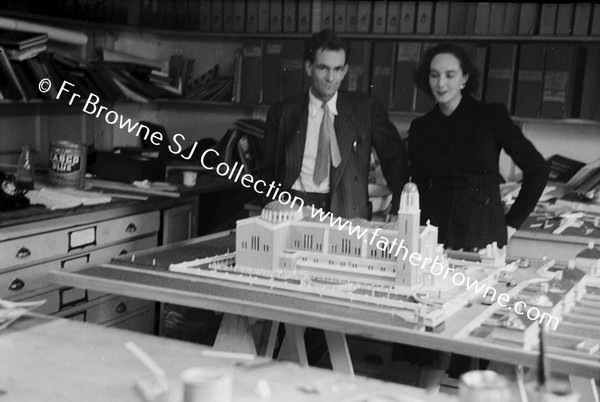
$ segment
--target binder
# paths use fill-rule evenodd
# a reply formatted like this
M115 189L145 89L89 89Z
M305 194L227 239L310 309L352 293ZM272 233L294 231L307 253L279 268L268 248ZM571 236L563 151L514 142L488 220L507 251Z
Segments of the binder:
M487 77L487 61L488 49L487 45L478 45L475 50L475 54L473 58L473 62L477 70L480 74L480 83L479 87L474 95L475 99L482 100L484 99L486 79Z
M287 33L292 33L296 32L297 28L297 5L295 1L286 2L282 13L283 31Z
M200 30L208 33L211 29L212 16L211 13L211 4L210 0L200 0Z
M247 0L246 9L246 27L245 32L254 33L258 32L258 17L259 19L258 10L258 0ZM239 2L242 3L244 2Z
M218 0L212 0L211 5L211 10L212 20L211 27L213 32L223 32L223 2Z
M358 6L357 31L363 33L370 32L371 28L372 6L372 1L359 1Z
M462 2L454 1L450 1L449 17L448 34L453 35L465 35L466 20L467 8L467 4Z
M395 43L391 41L375 41L373 44L373 59L372 64L371 87L370 93L377 99L387 108L389 108L391 100L392 74L395 57Z
M223 0L223 31L226 32L233 32L233 0Z
M413 109L416 94L414 80L413 78L416 71L419 54L420 44L417 42L400 42L397 46L397 51L391 109L396 110L411 112Z
M401 8L400 33L407 34L413 34L415 31L416 7L416 2L412 1L403 1Z
M479 2L477 4L475 21L474 32L477 35L488 35L489 33L491 5L489 2Z
M537 43L525 43L521 45L515 92L515 104L514 113L516 116L529 117L538 117L540 108L543 84L543 80L545 53L546 45Z
M553 44L547 46L541 106L540 117L545 118L564 118L571 117L574 108L573 97L575 86L575 73L578 60L578 53L575 46L567 44Z
M383 34L385 33L387 18L387 6L388 0L381 0L379 1L375 1L373 5L373 25L372 32L378 34Z
M534 3L521 3L521 10L519 19L518 35L536 35L538 26L538 21L539 5Z
M333 17L334 19L334 4L333 0L321 0L321 30L328 29L333 30L334 26Z
M401 1L388 0L387 14L386 33L391 34L398 34L400 31L400 26L399 22L401 18Z
M346 32L353 33L358 32L358 5L359 5L357 1L351 1L347 3L346 10Z
M477 8L479 3L468 3L467 6L466 22L465 29L465 34L468 35L473 35L475 31L476 16Z
M263 103L270 104L280 101L282 96L283 75L283 71L282 67L283 63L283 40L266 40L264 45L263 86Z
M314 33L321 31L321 0L312 0L311 11L311 32L316 32Z
M432 32L433 12L433 2L427 1L425 2L418 2L417 5L416 34L429 34Z
M298 0L298 33L306 33L310 32L311 24L311 5L310 0Z
M558 9L558 5L551 3L544 3L541 7L540 22L539 31L539 35L554 35L556 26L556 22Z
M369 88L371 44L371 41L349 41L350 51L350 58L348 61L348 71L342 84L342 88L351 92L360 92L367 93Z
M574 6L571 2L566 4L558 4L558 12L557 16L555 34L561 36L571 36L573 28L572 22L573 23Z
M270 7L270 32L282 32L282 0L271 0Z
M338 33L346 32L347 18L346 19L347 7L347 2L344 0L336 0L334 8L334 31Z
M414 111L420 113L426 113L430 111L435 105L435 101L431 95L429 95L415 85L415 89L416 93L415 98L415 106ZM428 48L434 47L438 43L428 42L423 42L420 49L419 56L419 62L420 62Z
M600 4L594 4L590 29L590 35L593 36L600 36Z
M573 29L572 36L587 36L590 31L590 23L592 12L592 3L576 3L575 5L574 16Z
M302 93L303 88L304 65L303 60L303 40L285 40L283 43L283 95L283 99Z
M188 2L178 3L180 2L175 2L176 8L176 14L175 29L182 30L186 30L190 28L188 24L189 14L189 6ZM133 12L130 7L129 12L129 16ZM133 2L133 4L137 4L139 2ZM130 24L135 26L134 23Z
M241 103L260 103L262 99L263 67L263 45L261 40L246 40L243 45L242 53L241 90Z
M269 32L270 16L270 0L258 0L258 32L264 33Z
M246 14L245 1L233 1L233 32L244 32L246 19ZM242 61L242 65L245 63Z
M504 104L510 112L512 108L512 100L517 51L517 45L513 43L492 43L490 46L489 65L487 75L485 98L486 102L496 102Z
M436 3L435 7L434 22L434 34L444 34L442 35L448 34L448 30L449 6L449 1L441 1Z
M587 46L586 53L586 61L584 70L580 114L580 118L585 119L591 119L600 120L600 74L598 73L600 70L600 44L591 44Z
M499 35L503 34L504 27L504 23L506 8L506 3L491 3L490 12L490 16L489 35Z
M518 31L518 24L520 13L521 5L518 3L506 3L506 9L504 21L503 33L506 35L517 35Z

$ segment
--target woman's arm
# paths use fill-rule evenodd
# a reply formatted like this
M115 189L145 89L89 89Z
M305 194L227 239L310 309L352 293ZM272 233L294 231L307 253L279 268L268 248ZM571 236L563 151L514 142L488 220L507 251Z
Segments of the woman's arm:
M510 118L506 109L500 105L490 105L496 134L500 144L515 163L523 171L523 178L519 194L506 216L507 225L518 229L533 210L543 192L548 178L549 172L547 163L531 142L526 139L522 131Z

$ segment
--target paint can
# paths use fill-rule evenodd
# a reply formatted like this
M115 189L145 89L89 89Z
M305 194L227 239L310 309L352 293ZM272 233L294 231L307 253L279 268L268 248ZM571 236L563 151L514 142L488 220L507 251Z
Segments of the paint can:
M49 156L49 180L51 184L63 187L84 188L85 180L87 156L87 146L67 141L51 142Z
M504 402L511 399L511 392L507 379L493 371L472 371L465 373L460 377L459 392L459 402L479 402L483 401L490 402Z

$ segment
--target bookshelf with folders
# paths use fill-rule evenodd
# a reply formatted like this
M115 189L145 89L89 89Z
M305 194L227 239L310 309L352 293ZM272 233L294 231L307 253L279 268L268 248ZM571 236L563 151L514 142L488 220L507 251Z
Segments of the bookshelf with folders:
M67 13L60 8L73 2L52 1L6 12L35 17L51 15L70 17L69 23L77 27L77 17L93 22L92 26L109 26L117 30L151 32L167 41L193 40L208 48L216 37L237 43L237 54L214 65L193 69L199 55L169 55L168 68L136 67L136 61L129 63L99 59L77 64L43 52L32 57L32 61L9 61L10 64L40 64L51 72L53 66L58 77L68 76L78 81L91 92L102 91L103 97L110 100L147 102L152 101L229 102L253 105L268 105L307 88L302 59L303 39L327 26L349 40L352 54L349 61L349 71L342 88L346 90L369 92L381 100L393 113L416 114L427 112L432 105L431 100L415 87L412 77L420 59L428 47L446 40L463 45L482 72L481 89L477 96L488 102L503 102L516 118L600 120L600 6L594 3L499 3L308 0L223 0L201 1L141 0L130 2L130 6L117 6L120 2L81 1ZM27 66L24 72L13 72L16 82L34 76L35 68ZM31 85L24 83L25 96L13 97L13 90L4 98L20 101L31 99ZM221 64L233 66L227 70Z

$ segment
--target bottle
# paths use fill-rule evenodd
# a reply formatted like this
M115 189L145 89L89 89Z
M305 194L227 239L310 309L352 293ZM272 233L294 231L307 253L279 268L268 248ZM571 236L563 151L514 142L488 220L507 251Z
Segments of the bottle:
M16 178L17 184L20 188L25 189L33 189L34 185L34 165L33 158L29 149L29 145L24 145L21 150L21 154L18 161Z

